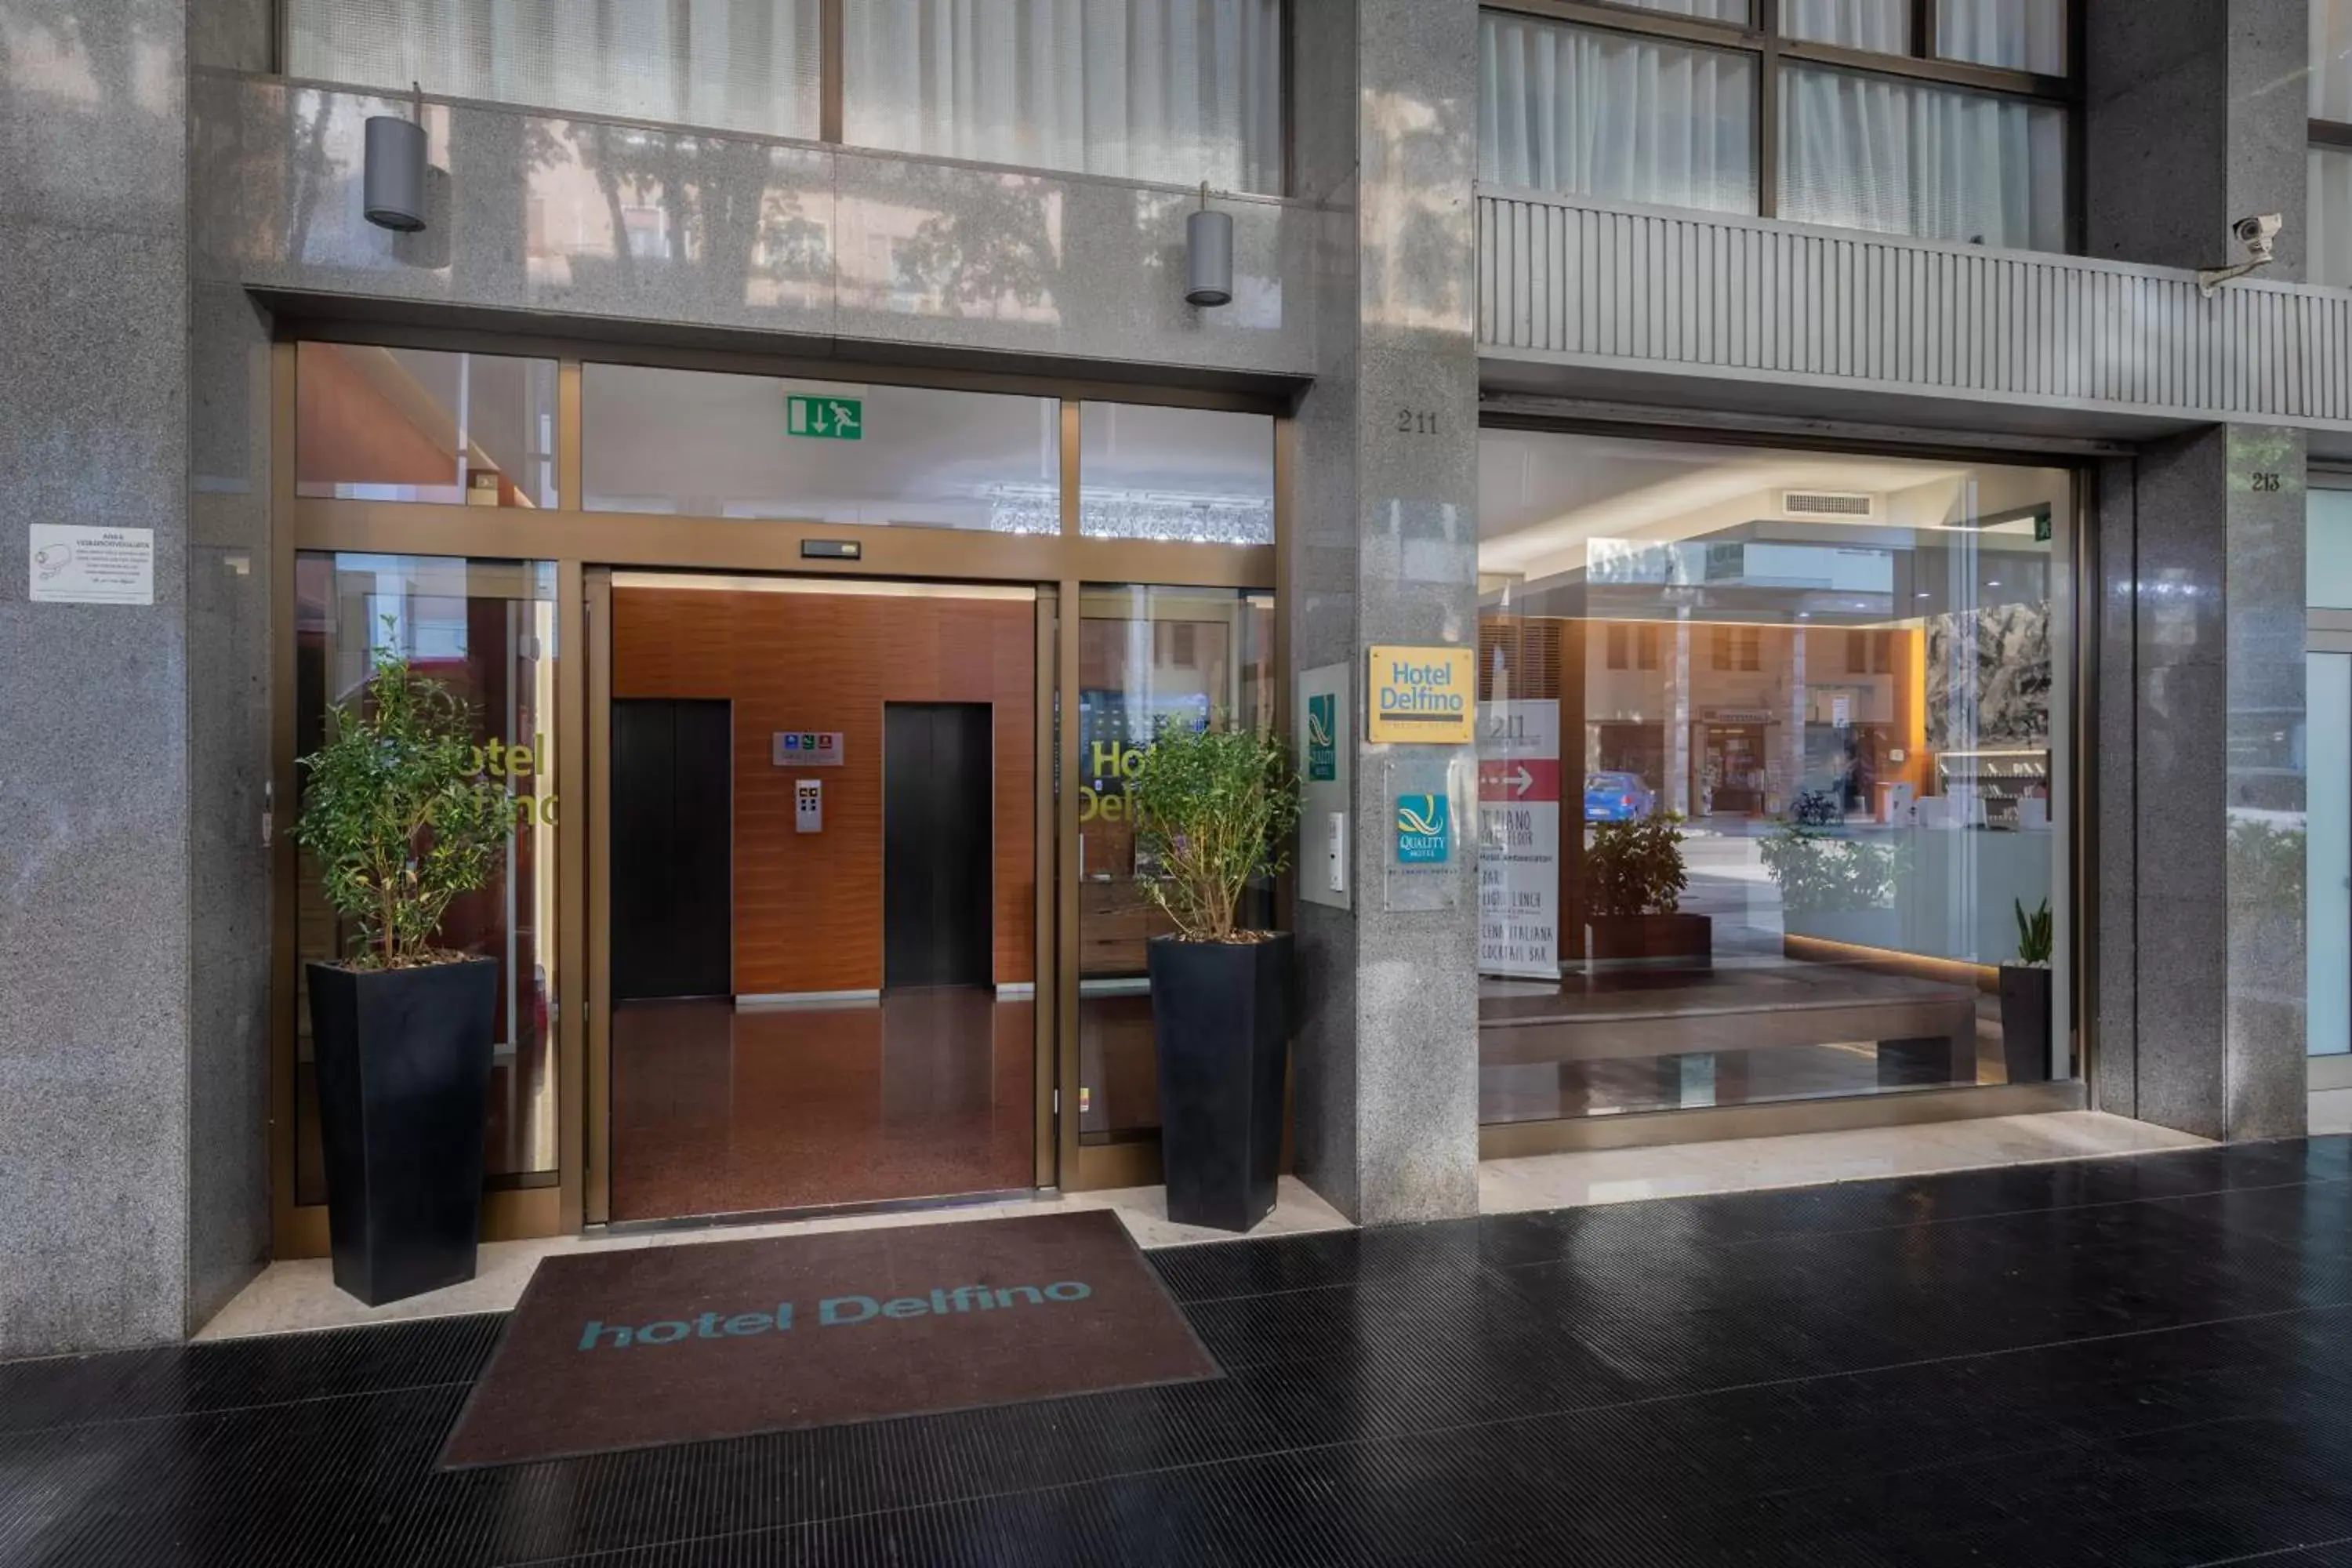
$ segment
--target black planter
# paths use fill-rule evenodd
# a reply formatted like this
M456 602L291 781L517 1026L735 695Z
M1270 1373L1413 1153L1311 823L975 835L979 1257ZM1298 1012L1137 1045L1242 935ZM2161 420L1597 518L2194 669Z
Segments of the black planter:
M320 1128L328 1189L333 1278L337 1286L369 1305L380 1305L470 1279L475 1274L499 965L491 959L364 973L317 963L308 968Z
M2003 964L2000 970L2000 990L2004 1056L2009 1083L2047 1080L2050 1075L2052 992L2053 973L2049 968Z
M1588 955L1594 962L1671 963L1678 967L1712 967L1712 927L1710 916L1679 913L1593 916L1587 919Z
M1169 1217L1178 1223L1244 1233L1271 1211L1275 1203L1282 1135L1293 940L1287 932L1256 942L1190 942L1165 936L1151 939L1148 950L1156 1035L1162 1157Z

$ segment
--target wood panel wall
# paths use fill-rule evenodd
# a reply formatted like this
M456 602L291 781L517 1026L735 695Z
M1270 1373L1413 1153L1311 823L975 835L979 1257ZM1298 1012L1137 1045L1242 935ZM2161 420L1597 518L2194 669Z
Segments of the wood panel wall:
M877 989L883 982L882 746L885 702L987 702L994 708L993 974L1000 985L1034 979L1035 605L1025 601L616 586L613 594L613 685L615 697L729 699L734 703L734 988L738 995ZM840 731L847 759L839 768L778 768L771 763L773 732ZM824 829L814 836L795 833L792 785L802 775L824 781Z

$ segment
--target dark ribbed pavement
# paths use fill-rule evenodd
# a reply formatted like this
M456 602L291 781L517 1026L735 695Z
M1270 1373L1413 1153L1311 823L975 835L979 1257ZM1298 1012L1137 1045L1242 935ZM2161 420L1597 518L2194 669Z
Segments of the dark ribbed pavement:
M2320 1140L1209 1246L1154 1253L1152 1262L1229 1375L1212 1381L488 1470L436 1475L433 1459L498 1334L496 1316L0 1367L0 1563L54 1564L607 1563L614 1568L749 1563L1604 1563L2352 1564L2352 1141Z

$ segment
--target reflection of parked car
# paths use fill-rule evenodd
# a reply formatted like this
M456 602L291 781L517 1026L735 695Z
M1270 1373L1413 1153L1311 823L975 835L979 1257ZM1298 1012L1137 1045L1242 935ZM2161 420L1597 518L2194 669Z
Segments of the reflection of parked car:
M1648 817L1655 809L1655 796L1635 773L1622 772L1601 772L1587 775L1584 798L1584 815L1586 821L1632 821Z

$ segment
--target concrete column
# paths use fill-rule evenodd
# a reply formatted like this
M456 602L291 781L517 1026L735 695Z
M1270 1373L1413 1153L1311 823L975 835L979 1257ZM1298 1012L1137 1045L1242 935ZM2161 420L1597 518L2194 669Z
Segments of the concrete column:
M2250 1139L2299 1133L2305 1125L2304 917L2269 862L2292 854L2305 802L2293 744L2303 720L2304 437L2291 430L2235 426L2197 432L2104 465L2100 476L2100 718L2095 763L2101 918L2095 1011L2101 1048L2092 1088L2101 1107L2208 1136ZM2273 211L2286 219L2267 279L2299 279L2305 254L2307 8L2305 0L2090 0L2086 13L2084 234L2091 255L2191 268L2239 260L2231 223Z
M2287 218L2268 278L2300 280L2305 254L2308 0L2086 0L2084 198L2087 251L2094 256L2189 269L2240 260L2229 226L2241 216L2276 212Z
M2232 426L2151 447L2138 460L2124 496L2110 496L2102 525L2109 617L2126 616L2130 633L2104 639L2109 653L2129 658L2132 674L2107 678L2102 749L2126 748L2101 764L2102 842L2129 834L2129 866L2103 865L2102 1066L2095 1084L2102 1107L2204 1136L2240 1139L2300 1135L2305 1121L2304 911L2284 870L2299 868L2304 784L2292 761L2304 710L2304 438L2299 431Z
M1378 748L1361 744L1365 649L1377 643L1476 644L1476 390L1473 203L1476 118L1475 0L1303 0L1297 11L1296 158L1301 193L1320 204L1324 223L1317 276L1317 381L1299 408L1286 610L1297 668L1344 663L1353 670L1356 799L1352 908L1344 911L1303 903L1298 910L1303 999L1297 1075L1299 1173L1344 1212L1367 1224L1458 1215L1475 1212L1477 1116L1475 857L1457 830L1458 891L1453 910L1409 912L1384 909L1382 873L1390 841L1384 765L1394 752L1467 766L1471 747ZM1454 801L1460 821L1475 820L1466 790Z
M0 1357L176 1339L185 1328L189 1238L190 833L187 647L187 259L184 5L165 0L85 0L69 7L11 8L0 35ZM150 529L154 547L153 603L142 605L31 603L28 524Z

